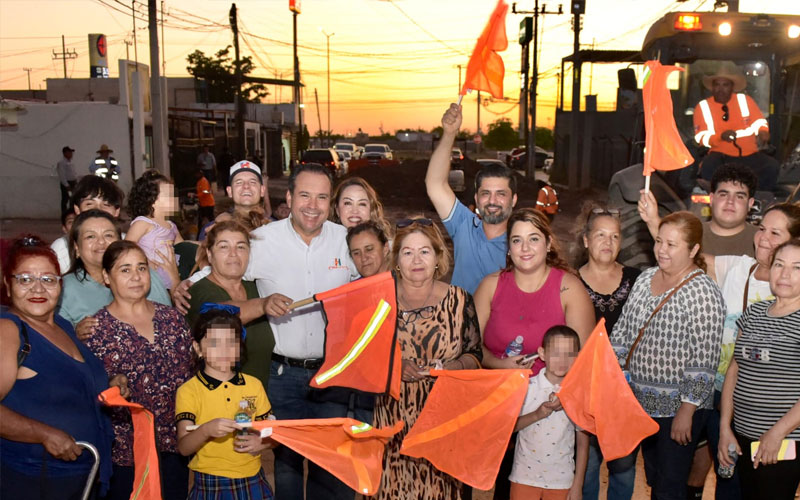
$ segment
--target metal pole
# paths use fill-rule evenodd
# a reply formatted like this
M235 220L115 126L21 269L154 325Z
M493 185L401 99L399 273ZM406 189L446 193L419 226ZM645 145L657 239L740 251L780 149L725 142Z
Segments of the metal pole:
M68 78L67 77L66 55L65 41L65 37L66 36L62 35L62 54L64 55L63 60L63 69L64 79Z
M328 143L332 142L331 141L331 133L332 133L330 121L330 39L335 33L328 34L323 29L322 33L326 36L327 48L327 131Z
M529 97L530 115L531 119L529 132L526 145L526 167L527 175L532 178L535 176L536 120L538 76L538 31L539 1L535 0L533 18L534 16L533 33L533 43L532 54L533 60L531 72L532 76L529 93Z
M158 22L158 7L157 0L148 0L149 39L150 43L150 63L151 67L150 78L151 108L153 143L153 156L149 166L154 167L164 175L170 174L166 136L166 118L162 99L166 97L163 93L161 78L161 67L159 59Z
M27 78L28 86L28 90L31 91L31 81L30 74L32 70L32 68L23 68L23 71L27 72Z
M138 48L136 32L136 19L135 12L136 14L135 5L136 0L132 0L132 11L133 27L132 36L133 34L134 54L136 71L138 71Z
M294 88L293 86L294 105L296 116L296 122L298 125L298 132L299 138L302 138L303 134L302 110L300 106L300 82L299 59L297 53L297 12L293 11L293 53L294 75Z
M528 65L529 43L521 45L521 79L519 104L519 137L523 143L527 145L528 139L528 94L527 96L528 87L529 63Z
M235 67L236 89L235 98L237 141L237 157L241 159L245 159L245 152L246 146L244 126L244 101L242 93L242 77L240 56L237 11L236 4L233 3L229 13L229 17L234 38L235 60Z
M570 134L569 147L568 184L570 190L577 190L579 186L578 171L579 166L578 159L578 143L580 132L579 126L580 112L580 89L581 81L580 77L581 73L580 47L580 14L576 12L574 15L574 25L573 64L572 79L573 83L572 90L572 107L570 117L571 130Z
M162 75L166 78L166 70L165 63L166 65L165 50L164 22L165 3L164 0L161 0L161 53Z

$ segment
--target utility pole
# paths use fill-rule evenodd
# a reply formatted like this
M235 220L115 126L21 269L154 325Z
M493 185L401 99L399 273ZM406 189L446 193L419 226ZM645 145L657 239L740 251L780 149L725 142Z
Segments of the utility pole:
M531 70L531 74L530 87L527 92L527 102L523 103L523 98L519 99L521 107L527 103L531 119L530 127L528 133L527 113L525 116L525 129L527 133L526 140L527 162L526 169L529 176L535 176L535 151L536 143L535 139L537 107L538 69L539 42L538 29L538 17L541 15L550 14L563 15L563 7L560 3L557 11L547 11L546 3L539 7L539 0L534 0L534 11L516 11L516 3L512 4L512 12L519 14L533 14L533 19L532 42L533 62ZM523 58L523 68L527 68L528 48L524 43ZM527 78L521 86L525 87L527 83ZM520 125L521 132L524 128ZM527 76L526 71L523 74Z
M572 102L570 120L571 130L569 144L568 184L569 190L577 190L580 184L578 177L579 173L578 150L578 141L580 133L580 98L581 70L580 47L581 14L585 13L585 0L573 0L571 6L571 13L574 15L573 20L574 40L573 47L572 96Z
M300 87L300 78L299 61L297 49L297 17L299 13L299 8L293 8L290 2L290 8L293 14L293 53L294 75L294 85L293 90L295 114L298 126L298 137L302 139L303 133L303 128L302 111Z
M315 100L318 119L318 129L320 138L320 142L322 142L323 138L323 133L321 125L321 118L319 108L319 102L317 89L315 87L314 92Z
M336 33L331 33L329 34L322 29L322 33L326 36L327 46L327 131L328 143L332 142L331 141L331 135L332 131L330 121L330 38Z
M150 78L151 108L153 143L153 158L151 158L150 167L154 167L164 175L170 176L169 155L167 141L165 108L162 101L167 97L162 93L161 72L161 66L159 60L158 19L158 9L157 0L148 0L148 20L150 51Z
M162 75L166 78L166 70L165 45L164 24L165 4L164 0L161 0L161 53Z
M245 159L245 142L244 119L244 111L245 105L242 93L242 76L239 43L239 36L236 4L233 2L229 15L230 22L233 33L235 54L235 74L236 84L235 103L236 115L235 120L236 124L237 136L236 152L239 159Z
M27 78L28 86L28 90L31 91L31 79L30 75L32 70L32 68L28 68L26 67L22 69L24 70L23 71L27 72Z
M126 38L124 41L124 42L126 46L126 60L129 60L129 49L132 44L132 41L131 41Z
M62 35L62 52L58 53L53 50L53 60L60 59L63 61L63 71L64 79L68 78L67 77L67 72L66 59L75 59L78 55L73 48L71 52L67 52L65 45L65 37L66 36Z
M136 0L132 0L132 15L133 31L132 31L134 50L134 55L136 71L138 71L138 48L136 32L136 5L135 7Z

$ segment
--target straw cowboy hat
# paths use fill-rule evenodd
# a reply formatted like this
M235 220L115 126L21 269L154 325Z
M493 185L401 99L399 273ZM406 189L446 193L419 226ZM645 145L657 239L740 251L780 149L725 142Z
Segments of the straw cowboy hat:
M98 153L108 152L110 153L114 151L107 146L109 145L103 144L102 144L99 150L95 151Z
M746 79L737 66L729 63L721 64L715 74L703 76L703 84L706 89L712 90L712 84L715 79L722 78L730 80L733 84L733 92L739 92L745 89L747 85Z

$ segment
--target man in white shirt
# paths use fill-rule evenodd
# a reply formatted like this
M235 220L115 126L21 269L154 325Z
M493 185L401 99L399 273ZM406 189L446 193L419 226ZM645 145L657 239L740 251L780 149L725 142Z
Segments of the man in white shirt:
M65 145L62 149L62 157L56 165L56 170L60 181L61 199L61 213L63 214L67 212L69 208L69 201L72 191L74 190L77 178L72 162L73 153L75 150Z
M332 180L327 170L320 165L308 164L294 167L286 197L291 210L291 217L259 227L251 235L251 258L245 277L256 281L260 296L266 297L265 307L276 341L272 359L268 395L277 419L329 418L346 416L348 407L340 402L325 400L325 391L310 389L309 382L321 365L324 352L324 335L325 321L321 305L316 303L290 310L288 306L292 303L347 283L357 274L348 252L345 227L327 220L331 209ZM275 449L275 498L303 499L303 457L286 447ZM309 461L308 468L307 499L354 499L354 492L329 473Z

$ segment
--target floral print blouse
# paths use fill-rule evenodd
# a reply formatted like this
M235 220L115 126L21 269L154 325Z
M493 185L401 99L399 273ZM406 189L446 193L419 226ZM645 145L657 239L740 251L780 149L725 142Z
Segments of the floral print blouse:
M130 401L141 404L154 414L156 441L158 451L177 452L177 435L174 417L175 413L175 397L177 389L192 376L191 334L184 318L176 309L154 302L155 310L153 320L155 335L152 343L136 331L133 326L117 319L104 307L94 316L99 320L93 335L86 341L89 348L103 362L108 375L124 374L129 378ZM133 466L133 430L129 410L124 408L114 408L112 412L115 440L112 452L112 462L119 466Z

